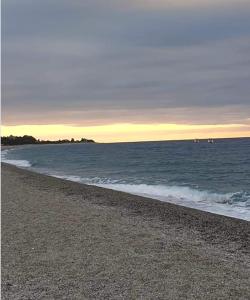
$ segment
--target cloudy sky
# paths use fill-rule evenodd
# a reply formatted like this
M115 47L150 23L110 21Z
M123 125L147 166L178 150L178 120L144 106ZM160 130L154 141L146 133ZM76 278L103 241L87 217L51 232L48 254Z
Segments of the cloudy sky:
M93 137L100 141L112 141L170 139L216 136L250 136L250 0L76 0L9 0L3 2L3 34L2 111L3 133L22 134L29 133L42 138L58 138L68 136L78 137L82 136Z

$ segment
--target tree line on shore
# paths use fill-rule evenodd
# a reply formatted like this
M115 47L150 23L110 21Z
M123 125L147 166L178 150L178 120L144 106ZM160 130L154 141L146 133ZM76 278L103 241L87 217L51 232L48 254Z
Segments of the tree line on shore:
M27 135L21 136L17 136L9 135L11 136L1 137L1 144L4 145L16 145L35 144L56 144L75 143L95 143L95 141L91 139L82 138L79 140L75 140L74 138L68 139L61 139L54 141L47 140L43 140L37 139L32 136Z

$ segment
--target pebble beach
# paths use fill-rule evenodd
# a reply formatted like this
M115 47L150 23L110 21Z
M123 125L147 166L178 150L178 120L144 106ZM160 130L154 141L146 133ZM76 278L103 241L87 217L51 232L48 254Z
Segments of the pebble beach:
M2 299L250 299L250 265L249 240L250 226L249 222L205 212L172 204L97 187L81 184L36 173L2 163Z

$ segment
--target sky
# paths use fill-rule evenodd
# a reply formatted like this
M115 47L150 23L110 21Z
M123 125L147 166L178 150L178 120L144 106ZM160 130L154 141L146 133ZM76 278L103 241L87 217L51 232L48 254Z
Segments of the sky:
M9 0L2 3L2 135L16 135L31 134L38 138L48 139L87 137L103 142L157 140L250 136L250 0L70 0Z

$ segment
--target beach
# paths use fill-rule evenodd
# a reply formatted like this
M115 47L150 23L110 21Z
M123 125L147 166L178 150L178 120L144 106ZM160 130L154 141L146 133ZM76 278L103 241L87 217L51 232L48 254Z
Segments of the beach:
M250 299L250 261L249 244L250 222L222 216L107 189L81 184L28 171L2 163L2 299Z

